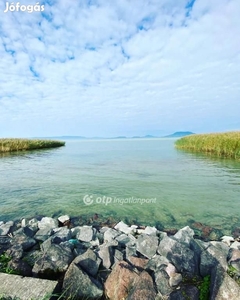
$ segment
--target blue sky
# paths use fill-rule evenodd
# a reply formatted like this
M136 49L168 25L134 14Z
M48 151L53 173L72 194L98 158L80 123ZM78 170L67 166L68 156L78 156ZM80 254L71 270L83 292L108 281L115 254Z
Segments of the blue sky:
M61 135L108 136L127 135L125 136L152 134L161 136L175 131L212 132L234 130L240 130L240 0L235 0L148 0L113 0L50 0L39 3L45 5L44 13L11 12L3 13L6 1L0 0L0 136L6 137L55 136ZM31 0L21 0L20 4L36 4Z

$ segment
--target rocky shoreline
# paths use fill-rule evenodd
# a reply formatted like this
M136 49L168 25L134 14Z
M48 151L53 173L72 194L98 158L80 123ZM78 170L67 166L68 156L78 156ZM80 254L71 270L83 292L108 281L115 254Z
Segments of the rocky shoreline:
M234 236L223 236L213 235L217 240L211 240L204 238L204 231L213 232L198 222L191 228L187 226L179 230L164 232L149 226L128 225L121 221L116 224L110 221L105 224L100 224L96 222L91 225L78 224L68 216L60 216L59 218L43 217L28 219L23 219L19 222L0 222L0 272L20 275L25 278L30 277L51 280L57 283L54 295L47 296L43 299L69 299L152 300L168 299L173 300L189 299L194 300L205 300L240 299L240 238L236 231ZM0 299L13 299L6 294L0 281ZM203 234L198 236L200 228ZM97 214L93 218L97 218Z

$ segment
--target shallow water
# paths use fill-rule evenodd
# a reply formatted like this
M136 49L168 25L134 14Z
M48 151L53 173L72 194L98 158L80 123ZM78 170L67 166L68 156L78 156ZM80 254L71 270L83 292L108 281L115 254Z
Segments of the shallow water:
M0 160L0 221L37 215L58 215L67 213L73 216L98 213L108 217L121 218L130 222L148 223L153 225L157 223L167 227L179 227L195 221L200 222L224 229L227 234L233 224L240 224L239 214L240 194L240 162L184 152L174 148L174 139L121 139L117 140L67 140L66 146L56 149L35 151L18 154L1 155ZM156 199L154 203L126 203L130 197L143 199L142 202ZM84 204L83 197L93 203L89 205ZM113 200L117 197L123 200Z

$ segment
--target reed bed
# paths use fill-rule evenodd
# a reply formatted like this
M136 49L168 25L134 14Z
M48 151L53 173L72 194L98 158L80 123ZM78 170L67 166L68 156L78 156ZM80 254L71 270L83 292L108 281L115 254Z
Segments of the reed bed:
M189 151L206 153L221 157L240 159L240 130L235 132L216 133L204 134L195 134L190 136L184 137L176 141L175 144L176 148L181 149L189 150Z
M65 145L65 142L61 141L52 140L48 140L28 139L8 138L4 138L0 139L0 153L12 152L17 151L25 151L29 150L42 149L60 147Z

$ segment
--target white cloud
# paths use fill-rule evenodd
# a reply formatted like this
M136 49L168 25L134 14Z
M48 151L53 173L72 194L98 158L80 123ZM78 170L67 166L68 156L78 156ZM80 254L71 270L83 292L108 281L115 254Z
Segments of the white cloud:
M35 136L71 134L75 135L104 136L123 134L137 135L160 131L168 133L177 130L207 131L236 129L240 127L240 88L239 84L240 72L240 41L237 37L240 33L240 5L238 0L225 1L209 0L198 0L186 8L188 1L140 1L136 3L131 1L70 1L58 0L49 5L46 1L44 14L36 13L10 12L3 14L4 3L0 3L0 83L0 136ZM29 4L31 1L20 2Z

